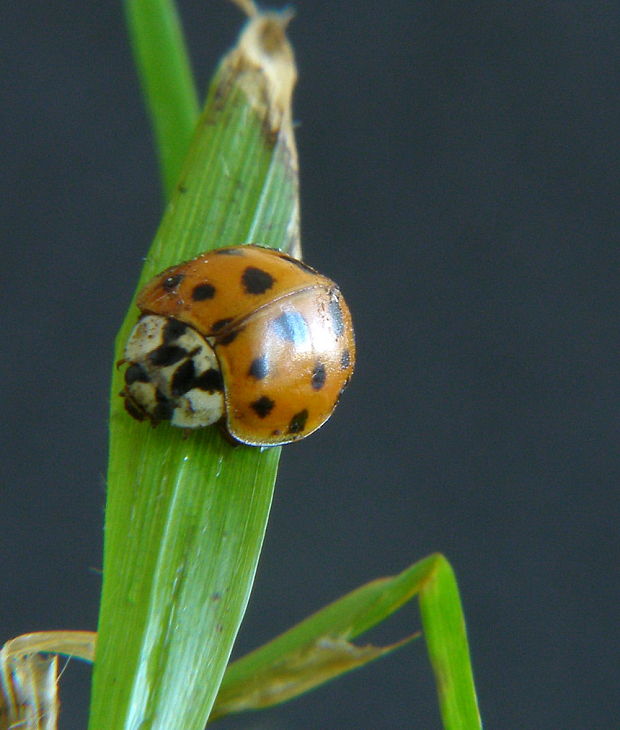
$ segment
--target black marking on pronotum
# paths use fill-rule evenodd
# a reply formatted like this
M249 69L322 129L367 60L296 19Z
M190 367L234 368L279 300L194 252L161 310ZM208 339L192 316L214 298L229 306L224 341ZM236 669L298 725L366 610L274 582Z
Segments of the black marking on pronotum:
M280 258L284 259L304 271L311 274L316 275L318 272L310 266L302 261L280 251L279 253Z
M170 318L166 324L163 331L163 340L164 344L169 344L173 341L181 337L187 331L187 324L173 318Z
M269 364L265 355L255 358L252 362L248 371L248 375L255 378L257 380L262 380L268 375L269 371Z
M242 277L242 283L244 288L247 293L255 295L263 294L273 286L274 282L274 278L267 272L258 268L249 266L244 270Z
M340 364L341 369L345 370L349 368L350 366L350 353L348 349L346 349L342 352Z
M267 396L262 396L259 399L251 403L250 402L250 406L260 418L264 418L269 415L273 408L276 403Z
M288 432L292 434L302 432L305 428L306 424L309 414L307 408L294 415L289 423Z
M340 306L339 296L337 292L332 292L332 297L330 301L329 307L332 320L332 326L337 337L340 337L344 332L344 320L342 310Z
M298 311L289 311L282 314L274 320L270 325L276 335L282 339L293 343L298 346L302 345L309 337L308 326L303 316Z
M135 363L129 366L125 372L124 378L126 385L130 386L134 383L139 382L144 382L142 383L151 382L148 374L142 365Z
M164 420L171 420L173 416L175 408L173 401L168 398L161 390L157 389L155 391L156 406L151 410L151 417L154 423Z
M184 274L175 274L167 277L163 280L162 285L163 289L168 292L171 292L175 290L184 278Z
M193 301L204 301L210 299L214 297L216 291L214 286L206 282L195 286L192 292L192 297Z
M158 402L152 413L152 417L155 422L166 420L171 420L173 416L175 408L174 404L169 400L163 396L157 390Z
M185 393L194 387L195 375L195 367L192 359L188 359L175 370L171 383L171 393L175 396L179 396Z
M195 378L193 386L200 389L211 393L217 391L223 391L224 387L222 375L220 371L214 368L211 368Z
M311 384L313 389L318 391L322 389L325 383L327 375L325 366L322 362L317 362L313 371L311 379Z
M170 366L188 356L188 353L186 349L182 347L171 345L162 345L150 353L148 357L152 365L162 367Z

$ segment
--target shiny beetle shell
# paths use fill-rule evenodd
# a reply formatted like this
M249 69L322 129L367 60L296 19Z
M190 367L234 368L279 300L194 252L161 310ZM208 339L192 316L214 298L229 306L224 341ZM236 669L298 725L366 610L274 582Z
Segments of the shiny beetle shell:
M232 439L251 445L277 445L299 440L319 428L330 417L354 369L355 345L350 312L336 284L299 260L274 250L253 245L247 245L213 250L162 272L144 287L136 301L143 315L129 338L124 360L128 362L124 398L130 415L156 423L164 419L184 428L199 428L219 420Z

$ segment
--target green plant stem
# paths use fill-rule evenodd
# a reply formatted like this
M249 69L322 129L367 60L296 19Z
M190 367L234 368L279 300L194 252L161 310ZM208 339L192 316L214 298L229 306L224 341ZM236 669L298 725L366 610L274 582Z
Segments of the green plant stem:
M199 102L179 18L174 3L169 0L125 0L126 21L136 64L153 128L165 195L168 200L188 150L199 114Z

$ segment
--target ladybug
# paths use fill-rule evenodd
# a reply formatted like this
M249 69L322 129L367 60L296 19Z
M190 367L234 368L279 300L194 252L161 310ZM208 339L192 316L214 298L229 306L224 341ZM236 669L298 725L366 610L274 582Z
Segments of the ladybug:
M336 284L303 262L281 252L256 245L241 245L213 250L161 272L142 289L136 302L142 314L129 337L122 362L128 364L122 396L129 414L139 420L149 419L154 426L163 421L189 430L218 423L234 441L257 446L272 446L298 441L316 430L329 418L353 372L355 361L355 342L350 312Z

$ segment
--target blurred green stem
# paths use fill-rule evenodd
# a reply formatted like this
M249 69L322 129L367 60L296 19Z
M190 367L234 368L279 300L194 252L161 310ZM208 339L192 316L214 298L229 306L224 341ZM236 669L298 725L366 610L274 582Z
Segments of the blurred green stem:
M158 151L164 193L167 200L178 177L182 163L187 153L199 114L199 100L192 74L179 17L174 3L169 0L125 0L126 19L135 61L155 135L155 146Z

